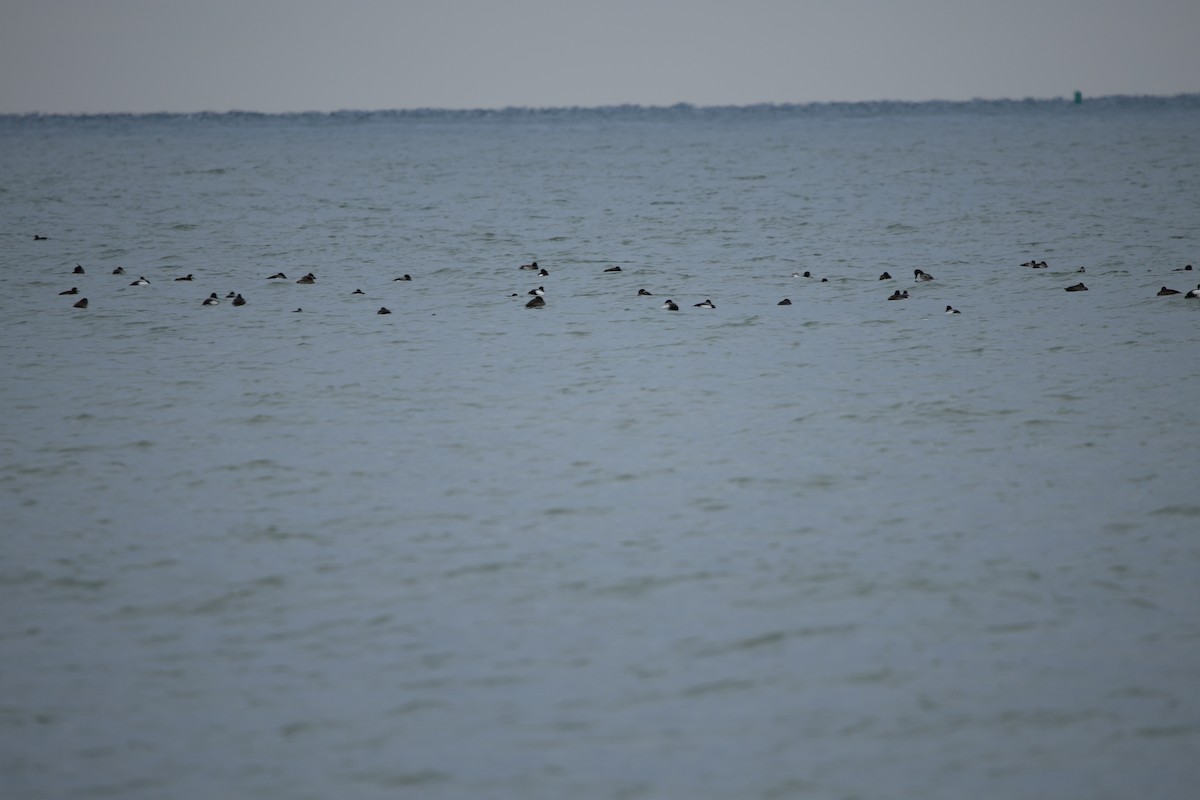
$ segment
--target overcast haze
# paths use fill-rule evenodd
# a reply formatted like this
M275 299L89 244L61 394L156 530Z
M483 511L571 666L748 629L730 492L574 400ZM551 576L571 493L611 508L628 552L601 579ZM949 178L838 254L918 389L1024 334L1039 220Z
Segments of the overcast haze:
M542 107L690 103L704 105L830 101L1064 97L1079 89L1087 96L1114 94L1174 94L1200 91L1200 0L741 0L735 3L712 0L439 0L426 2L275 0L0 0L0 112L300 111L341 109Z

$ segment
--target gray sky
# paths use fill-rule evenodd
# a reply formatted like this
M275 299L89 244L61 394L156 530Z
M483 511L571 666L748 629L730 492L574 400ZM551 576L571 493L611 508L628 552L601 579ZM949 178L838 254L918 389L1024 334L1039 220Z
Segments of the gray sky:
M452 108L692 103L697 105L837 101L1052 97L1115 94L1171 94L1200 91L1200 0L345 0L0 0L0 113L230 110L285 111L435 107Z

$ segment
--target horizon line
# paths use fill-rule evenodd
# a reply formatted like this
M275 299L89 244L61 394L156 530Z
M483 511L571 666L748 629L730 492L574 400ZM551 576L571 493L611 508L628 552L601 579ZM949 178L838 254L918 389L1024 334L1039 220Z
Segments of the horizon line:
M283 116L328 116L348 114L489 113L523 112L536 113L569 111L642 110L695 110L699 111L741 109L801 108L827 106L882 105L965 105L979 103L1077 103L1076 96L1089 101L1141 99L1171 100L1186 98L1200 98L1200 91L1169 94L1114 94L1087 96L1076 90L1071 95L984 98L978 97L965 100L931 99L917 100L881 99L859 100L841 100L700 104L682 101L671 104L651 104L629 103L586 105L518 105L459 107L420 106L377 108L354 108L265 111L232 107L224 110L204 109L185 111L51 111L24 111L0 112L0 117L93 117L116 116L211 116L234 115Z

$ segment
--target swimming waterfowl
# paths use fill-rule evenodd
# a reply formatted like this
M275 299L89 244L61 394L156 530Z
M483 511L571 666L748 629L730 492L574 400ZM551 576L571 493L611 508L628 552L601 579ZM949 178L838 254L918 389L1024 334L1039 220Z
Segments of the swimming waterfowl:
M246 301L239 292L232 301L232 306L241 306L246 304Z
M113 270L111 274L116 275L121 275L125 274L124 267L118 266Z
M661 307L662 309L666 310L675 311L679 311L679 306L670 299L667 299Z
M1075 271L1078 273L1086 273L1086 268L1082 266Z
M60 292L59 295L73 295L78 294L78 287L72 287L71 289L64 291Z
M956 314L960 314L961 312L949 305L947 305L945 311L946 315Z
M607 268L603 272L618 272L622 271L621 266L615 266Z
M77 264L73 271L73 274L85 274L85 270L81 265Z
M536 296L540 297L544 297L546 293L544 287L540 286L535 289L529 291L527 294Z
M32 238L36 241L41 241L46 240L49 238L48 237L35 234Z
M231 291L226 295L226 299L232 299L236 297L238 293Z
M1074 285L1067 287L1065 287L1065 291L1070 292L1088 291L1088 288L1081 282Z
M787 305L791 305L792 303L789 298L785 298L783 299L777 303L777 305L782 306Z
M707 299L700 303L694 304L694 307L713 309L715 306L711 300Z
M203 301L201 305L208 306L214 306L219 304L220 300L214 291L210 296Z
M394 282L399 281L412 281L411 275L406 273L402 276L394 279Z
M883 280L893 280L892 276L886 271L879 276L878 280L882 281Z
M893 300L908 299L909 297L907 290L901 292L900 290L896 290L887 300Z
M76 308L84 309L88 308L88 298L83 298L72 305Z
M811 272L806 271L803 273L794 272L792 275L793 278L812 278Z
M1164 286L1157 292L1157 296L1167 296L1181 293L1178 290L1170 289Z
M385 307L381 307L376 313L378 315L391 314L392 312ZM298 312L301 309L297 309Z
M267 277L268 280L281 279L285 279L288 277L282 272L278 272L274 274Z
M538 276L541 277L545 277L549 275L548 271L544 269L540 269L538 272Z
M519 269L524 270L539 270L538 262L534 261L529 264L520 265Z
M1048 268L1048 264L1044 261L1040 261L1033 260L1020 264L1024 267L1028 267L1036 269L1043 268Z
M1191 290L1186 293L1185 296L1186 299L1196 299L1200 298L1200 284L1198 284L1196 289Z
M296 281L296 283L301 284L311 284L315 283L315 276L310 272L304 276Z
M356 289L356 290L352 292L352 294L359 295L364 294L364 292L360 289Z
M291 313L300 313L302 312L302 308L297 308Z
M189 273L185 276L176 278L173 280L178 281L193 281L193 275Z
M525 305L526 308L537 308L545 306L546 304L545 300L540 296L535 296L528 302Z
M933 280L933 276L919 268L914 270L914 276L917 281L929 281Z
M1189 264L1182 268L1177 268L1173 271L1193 271L1193 266Z
M652 296L652 293L649 292L643 288L638 290L638 296Z
M139 277L139 279L134 281L129 285L134 286L139 286L148 285L149 281L143 277Z

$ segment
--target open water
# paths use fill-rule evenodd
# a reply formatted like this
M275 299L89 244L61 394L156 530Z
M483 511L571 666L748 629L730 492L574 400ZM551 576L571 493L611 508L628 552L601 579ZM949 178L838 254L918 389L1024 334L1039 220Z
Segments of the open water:
M1200 284L1200 189L1200 96L1053 101L530 111L0 118L0 784L9 798L1064 798L1193 797L1200 780L1200 441L1200 300L1156 293ZM523 307L540 284L546 307ZM536 259L547 277L517 268Z

